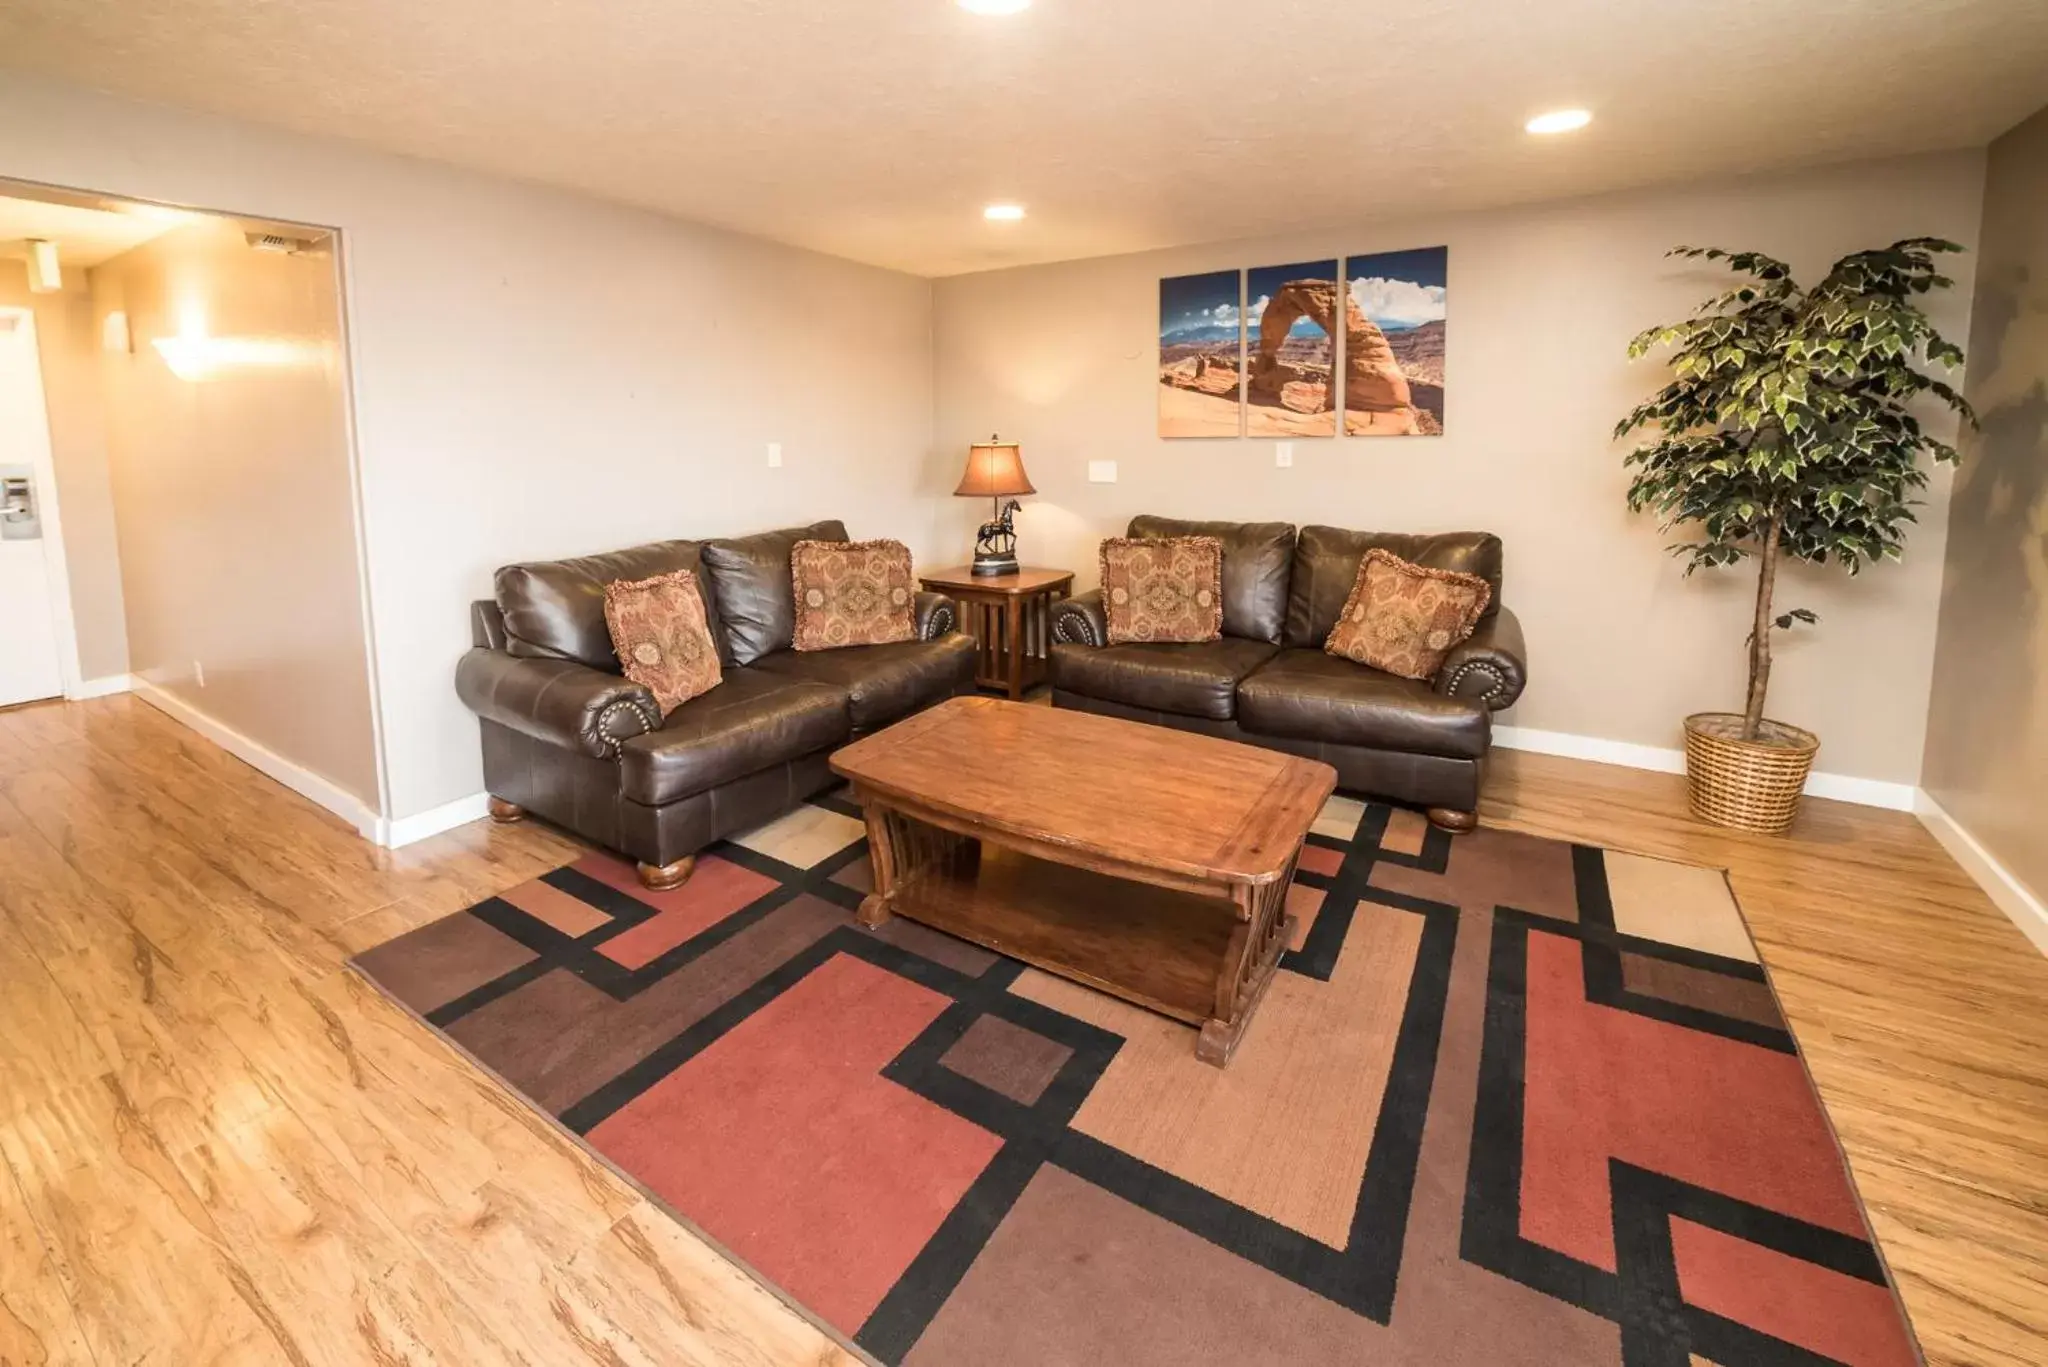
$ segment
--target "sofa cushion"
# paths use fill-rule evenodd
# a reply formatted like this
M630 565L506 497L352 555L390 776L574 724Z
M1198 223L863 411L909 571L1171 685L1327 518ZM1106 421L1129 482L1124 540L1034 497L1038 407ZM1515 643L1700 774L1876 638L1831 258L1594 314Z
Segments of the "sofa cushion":
M1222 634L1221 543L1212 537L1188 537L1167 539L1108 538L1100 543L1100 576L1109 643L1148 642L1200 643L1215 640Z
M1284 644L1290 648L1323 646L1339 617L1356 579L1366 550L1382 547L1419 566L1474 574L1486 580L1492 592L1482 621L1498 609L1501 595L1502 545L1498 537L1484 532L1458 532L1428 535L1359 532L1323 526L1303 527L1297 539L1289 589Z
M1065 644L1054 646L1053 675L1055 688L1106 701L1198 718L1227 721L1234 716L1239 683L1279 650L1270 643L1226 637L1210 643L1136 643L1098 648Z
M1410 680L1434 680L1450 650L1471 635L1492 593L1486 580L1472 574L1413 565L1381 547L1366 552L1353 589L1323 648L1327 653Z
M910 551L901 541L877 540L861 542L801 541L792 548L792 576L795 595L794 649L801 652L908 641L917 638L913 601L915 589Z
M1477 702L1436 694L1427 683L1404 679L1312 649L1286 649L1245 679L1238 689L1237 720L1246 732L1453 758L1478 759L1485 755L1490 743L1491 713Z
M716 641L709 628L707 612L695 573L681 570L640 581L616 581L606 587L606 619L625 677L649 689L664 714L719 685L722 673Z
M1140 514L1128 523L1128 538L1213 537L1222 543L1223 635L1276 643L1281 642L1287 609L1289 580L1297 533L1293 524L1179 520Z
M795 625L795 604L791 566L792 549L799 540L846 542L847 536L843 523L833 520L742 537L721 539L705 543L702 552L718 620L723 624L726 658L735 665L746 666L774 652L791 648Z
M587 557L509 565L497 571L494 586L508 653L518 656L573 660L606 672L619 673L621 668L605 617L605 588L613 582L643 580L681 570L700 574L700 543L679 540L659 542ZM707 600L707 617L715 640L721 636L715 605Z
M858 732L874 731L951 695L972 681L976 648L972 638L955 633L929 641L913 641L801 653L785 650L763 658L754 668L786 677L830 685L846 698L852 728Z
M628 799L654 807L676 801L846 741L850 731L844 690L753 669L732 669L716 689L688 701L667 716L660 729L629 739L619 746L622 791Z

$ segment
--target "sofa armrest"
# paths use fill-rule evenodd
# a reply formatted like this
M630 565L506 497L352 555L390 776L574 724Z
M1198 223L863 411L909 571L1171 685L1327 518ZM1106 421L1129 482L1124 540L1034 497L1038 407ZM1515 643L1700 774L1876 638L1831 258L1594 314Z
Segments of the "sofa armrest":
M1472 635L1449 652L1432 685L1437 693L1484 704L1490 711L1499 711L1513 704L1523 690L1527 676L1527 654L1522 629L1515 615L1504 607L1482 622Z
M456 683L459 698L479 716L541 741L602 759L616 758L622 741L660 728L662 717L653 694L644 686L569 660L512 656L498 650L471 649L458 664Z
M1100 589L1058 602L1053 610L1051 631L1053 642L1099 647L1107 643L1106 617Z
M917 640L933 641L958 629L959 611L956 603L949 596L936 592L920 591L914 597L914 618Z

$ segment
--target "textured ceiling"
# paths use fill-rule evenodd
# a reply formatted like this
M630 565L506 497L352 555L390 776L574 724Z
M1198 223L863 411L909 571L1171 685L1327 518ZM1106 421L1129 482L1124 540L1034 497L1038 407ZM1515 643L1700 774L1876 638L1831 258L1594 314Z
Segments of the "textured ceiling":
M1893 153L1981 144L2048 101L2048 2L2035 0L1453 0L1263 0L1041 0L1017 17L974 16L945 0L431 0L6 0L0 7L0 62L154 102L197 108L545 182L874 263L933 275ZM1520 131L1529 114L1568 104L1594 108L1596 123L1580 134L1537 140ZM979 208L997 197L1029 205L1024 224L985 225Z

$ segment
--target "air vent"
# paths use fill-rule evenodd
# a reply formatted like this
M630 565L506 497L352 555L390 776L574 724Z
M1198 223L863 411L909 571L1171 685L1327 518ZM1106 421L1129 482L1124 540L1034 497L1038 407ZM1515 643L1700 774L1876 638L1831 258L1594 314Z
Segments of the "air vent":
M245 235L247 243L253 250L292 255L318 254L325 249L327 242L325 235L314 237L298 237L277 233L250 232Z

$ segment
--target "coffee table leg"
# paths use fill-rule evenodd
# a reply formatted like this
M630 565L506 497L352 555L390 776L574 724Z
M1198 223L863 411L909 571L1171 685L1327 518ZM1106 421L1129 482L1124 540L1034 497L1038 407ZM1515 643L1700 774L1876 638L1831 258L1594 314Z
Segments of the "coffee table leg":
M894 913L890 900L921 876L940 871L967 873L980 859L979 841L928 825L874 801L863 805L869 840L873 891L864 898L855 917L860 924L873 930L887 923Z
M1245 889L1238 895L1247 915L1238 922L1222 964L1218 982L1215 1015L1201 1026L1196 1045L1197 1059L1221 1068L1228 1064L1275 974L1278 960L1297 928L1297 918L1285 912L1286 895L1292 881L1291 865L1287 876L1263 888Z
M863 813L868 832L872 891L864 897L856 914L857 922L868 929L878 929L892 917L887 898L897 882L894 845L888 811L878 803L870 801L864 804Z

